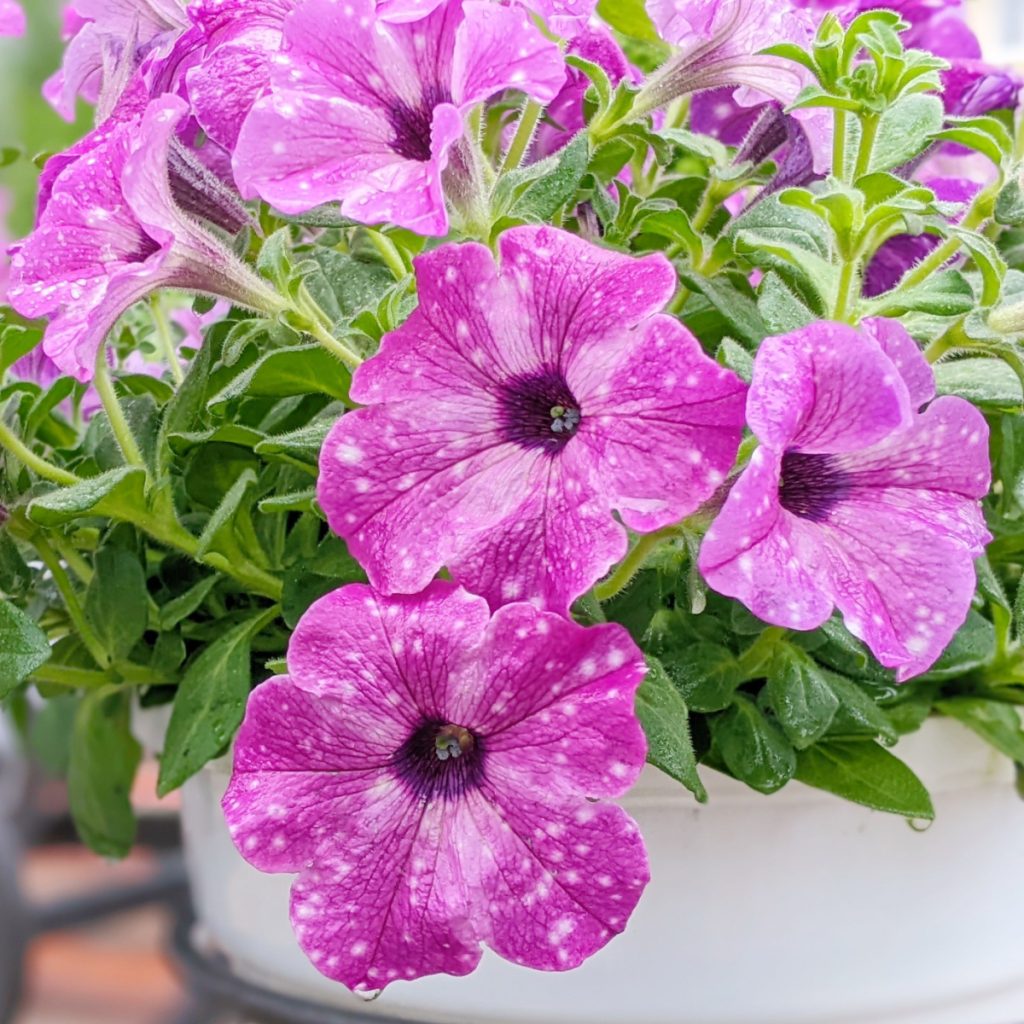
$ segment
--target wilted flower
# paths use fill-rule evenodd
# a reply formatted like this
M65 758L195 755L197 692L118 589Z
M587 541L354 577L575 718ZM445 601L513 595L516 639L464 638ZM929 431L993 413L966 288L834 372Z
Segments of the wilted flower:
M638 828L619 806L591 800L620 796L635 781L644 763L646 744L632 707L646 664L623 628L607 624L588 629L525 604L506 606L491 617L485 601L440 581L416 597L384 598L363 585L350 585L316 602L299 623L288 647L288 675L270 680L253 691L235 748L234 774L222 804L231 833L245 859L262 871L300 873L292 889L291 918L299 942L318 970L358 991L381 989L392 981L437 973L466 975L479 963L481 942L515 963L548 970L572 969L622 931L650 876Z
M820 626L838 606L851 633L863 640L883 665L894 668L900 681L924 671L937 659L967 615L975 586L974 561L990 538L980 506L990 482L986 420L971 403L956 397L935 398L934 375L911 336L894 320L868 319L857 329L838 323L819 323L761 343L747 405L747 420L760 444L704 539L699 568L713 589L740 600L765 621L803 631Z
M34 233L11 249L13 269L8 301L24 316L51 318L42 346L61 371L84 381L92 378L98 352L117 319L136 301L158 288L171 287L226 297L239 304L274 313L282 308L281 300L213 235L183 213L171 195L167 158L172 138L187 108L181 99L169 95L151 102L139 115L131 111L113 117L57 162L57 168L42 181L38 224Z
M675 271L660 253L639 259L612 252L550 227L518 227L500 235L500 267L487 247L475 244L448 245L416 259L420 307L354 375L350 396L364 407L341 417L322 449L319 497L333 529L344 537L377 588L390 592L417 592L446 564L455 578L496 605L526 598L561 613L627 551L627 535L612 509L630 529L646 533L682 520L714 492L733 463L742 432L744 384L705 355L693 335L674 318L657 314L676 289Z
M565 77L564 62L557 46L540 32L522 7L479 0L446 0L426 17L411 23L391 23L378 16L371 0L308 0L284 21L285 50L274 61L269 92L257 102L242 129L234 159L235 177L245 196L258 195L286 213L299 213L326 202L340 200L343 213L365 222L391 222L425 234L446 234L449 224L440 182L454 144L463 137L465 112L501 90L515 87L545 104L555 96Z

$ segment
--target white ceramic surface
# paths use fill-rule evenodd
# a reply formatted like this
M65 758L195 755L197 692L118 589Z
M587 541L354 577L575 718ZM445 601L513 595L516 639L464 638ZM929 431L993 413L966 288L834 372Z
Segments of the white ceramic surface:
M533 973L486 954L479 970L465 979L435 978L393 985L376 1002L366 1005L317 973L297 948L288 925L289 876L264 876L245 864L231 843L218 806L230 769L226 760L212 766L184 787L184 824L197 910L207 936L230 956L239 974L303 998L421 1021L470 1024L1023 1024L1024 1015L1024 803L1014 791L1012 766L956 722L937 718L899 744L898 753L913 766L932 791L937 813L935 824L920 832L895 816L872 812L795 783L766 798L715 772L703 772L712 800L702 807L677 785L650 767L623 803L639 822L650 852L653 879L626 932L578 970L562 975Z

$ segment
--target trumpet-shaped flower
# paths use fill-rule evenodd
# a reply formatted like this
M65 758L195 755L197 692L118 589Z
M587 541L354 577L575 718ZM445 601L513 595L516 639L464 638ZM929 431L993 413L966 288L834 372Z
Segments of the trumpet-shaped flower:
M937 659L968 612L975 585L974 561L990 538L979 503L990 482L986 422L976 407L958 397L935 397L934 377L916 344L897 322L866 319L859 330L837 323L818 323L784 336L766 339L758 352L747 407L748 423L760 443L702 543L699 567L714 590L739 599L766 622L801 630L817 628L838 606L851 633L863 639L882 664L896 669L899 681L923 672Z
M44 96L67 121L74 121L76 97L80 96L98 106L100 119L105 119L113 110L146 57L167 54L186 27L185 0L72 0L64 10L65 36L69 38L61 69L52 76L44 86Z
M612 509L630 529L646 533L681 520L712 494L732 465L742 432L744 384L704 354L695 338L674 318L656 314L676 289L675 272L661 254L638 259L609 251L550 227L519 227L499 238L500 267L488 248L477 244L447 245L416 260L419 308L354 375L350 395L365 407L342 416L322 448L319 496L333 529L344 537L376 587L387 592L417 592L446 564L456 579L497 605L522 598L562 612L626 552L627 536Z
M12 273L8 296L11 305L27 317L50 317L42 348L62 372L84 381L91 379L102 342L121 314L140 298L161 287L173 287L225 297L253 308L278 311L282 301L214 236L182 212L171 195L167 158L173 136L187 109L184 101L169 95L153 101L139 111L134 101L56 162L42 182L38 226L32 235L12 248Z
M364 585L347 586L316 602L299 623L288 649L288 675L270 680L253 691L235 748L234 773L222 805L234 841L247 860L262 871L299 873L291 891L291 919L299 942L318 970L358 991L378 990L395 980L437 973L464 975L478 965L481 942L515 963L549 971L573 968L622 931L650 876L639 829L620 807L593 799L617 797L630 787L644 764L646 744L632 707L646 668L641 654L621 626L587 628L524 604L505 606L492 617L484 600L439 581L417 596L384 598Z
M463 136L465 112L501 90L516 87L544 104L554 97L566 76L561 52L532 22L525 8L482 0L446 0L425 17L412 22L390 23L377 14L372 0L307 0L284 21L284 50L274 61L269 92L257 101L242 128L234 156L235 177L245 196L258 195L286 213L299 213L326 202L340 200L344 214L365 222L389 221L425 234L446 234L448 222L440 180L453 146Z

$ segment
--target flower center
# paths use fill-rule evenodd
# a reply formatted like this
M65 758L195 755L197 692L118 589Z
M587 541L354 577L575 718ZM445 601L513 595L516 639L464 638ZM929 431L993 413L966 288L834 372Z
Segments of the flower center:
M499 397L501 425L506 439L527 448L540 448L554 454L561 450L578 429L582 421L582 410L561 372L551 368L544 368L537 372L513 377L502 385Z
M406 159L425 163L431 159L431 128L434 108L443 102L450 102L450 98L441 87L432 86L426 88L418 104L411 105L402 100L396 100L389 108L386 115L394 134L389 146L398 154Z
M836 462L833 456L822 454L810 454L791 451L785 453L782 458L779 497L781 506L796 516L818 522L825 521L832 507L847 494L850 488L849 476Z
M439 720L429 719L417 727L396 754L394 764L398 775L418 797L429 799L435 796L453 798L478 785L483 779L483 754L480 741L468 728Z

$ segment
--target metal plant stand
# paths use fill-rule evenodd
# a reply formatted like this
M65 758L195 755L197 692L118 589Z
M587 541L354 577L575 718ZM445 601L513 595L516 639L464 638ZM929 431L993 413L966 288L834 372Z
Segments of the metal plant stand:
M232 972L226 959L221 954L202 952L194 941L195 927L190 913L182 913L175 928L172 944L172 956L193 1000L193 1005L175 1024L409 1024L397 1018L327 1007L267 990L240 978Z

